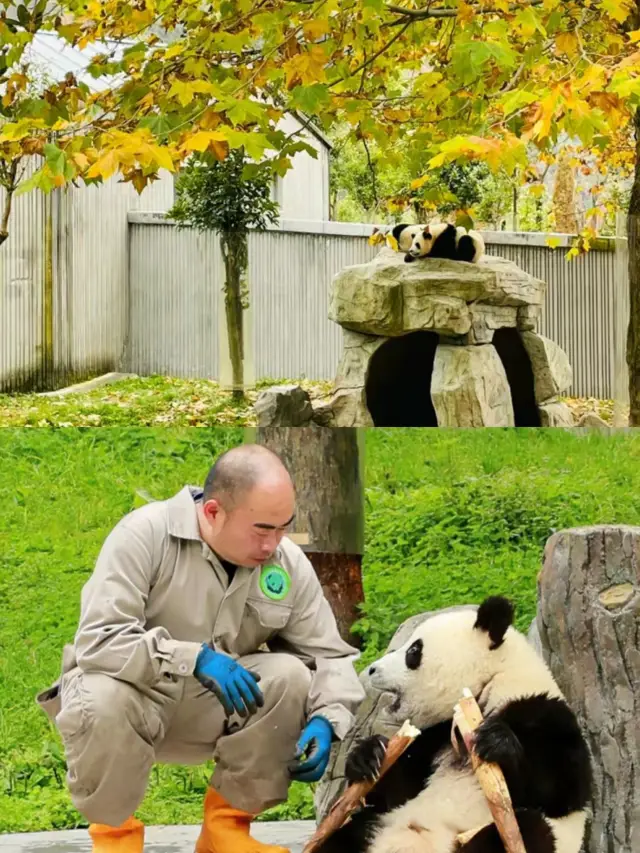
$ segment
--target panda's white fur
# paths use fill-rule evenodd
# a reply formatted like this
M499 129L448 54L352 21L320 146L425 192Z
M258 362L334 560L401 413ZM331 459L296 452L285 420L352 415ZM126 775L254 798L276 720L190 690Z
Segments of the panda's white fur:
M476 612L467 610L435 615L419 625L405 645L382 658L368 669L371 686L397 696L391 710L399 723L407 719L422 729L450 719L464 688L469 688L481 704L484 716L517 698L542 693L562 699L562 694L549 669L524 636L511 626L507 628L501 646L491 649L491 640L485 631L474 629ZM456 765L453 748L445 748L427 785L417 797L383 816L367 853L452 853L457 835L489 823L493 820L484 795L471 768ZM582 809L559 819L546 819L554 834L557 853L579 853L584 833L586 814ZM405 657L417 640L422 643L421 664L416 670L408 668Z
M479 231L436 221L432 221L426 226L414 233L412 241L406 255L405 260L409 261L429 256L454 260L462 260L476 264L485 254L485 242Z
M398 245L398 250L406 253L409 251L417 234L423 231L427 226L424 224L417 224L411 225L399 224L394 227L390 233L394 238Z

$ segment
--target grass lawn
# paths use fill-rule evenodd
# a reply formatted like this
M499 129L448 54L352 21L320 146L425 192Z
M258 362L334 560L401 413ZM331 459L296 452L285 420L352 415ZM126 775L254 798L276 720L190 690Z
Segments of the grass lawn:
M159 376L141 378L131 378L97 388L89 392L68 394L60 397L45 397L34 394L0 395L0 426L59 427L132 426L255 426L256 420L252 407L260 390L275 384L300 384L313 399L328 398L332 389L332 381L292 380L264 380L257 383L255 390L247 392L246 401L241 403L233 401L230 393L222 390L216 382L205 380L188 380ZM613 414L613 401L590 398L560 398L568 403L577 419L586 412L594 412L610 424Z
M239 403L233 400L230 392L223 391L216 382L205 380L187 380L156 376L144 378L131 378L97 388L89 392L68 394L58 397L45 397L34 394L0 395L0 426L59 427L134 426L222 426L253 426L256 422L252 407L260 391L272 385L294 382L307 390L313 399L330 393L331 382L314 382L307 380L270 380L257 383L255 390L247 392L246 401Z
M365 642L361 666L378 655L401 620L418 611L479 599L487 593L506 592L517 601L519 627L527 629L535 609L535 581L545 540L556 527L607 522L640 524L640 435L636 433L579 434L560 430L379 430L366 435L366 553L363 566L366 602L358 629ZM72 640L78 616L80 589L90 573L103 540L116 521L136 504L139 489L162 499L189 482L200 483L217 453L244 440L242 429L182 429L162 427L120 429L0 430L0 611L0 833L87 825L71 804L64 783L64 760L58 735L35 704L34 695L58 676L62 645ZM157 766L138 816L150 823L199 823L202 798L212 765L197 767ZM312 817L311 787L296 783L287 803L266 813L265 817Z

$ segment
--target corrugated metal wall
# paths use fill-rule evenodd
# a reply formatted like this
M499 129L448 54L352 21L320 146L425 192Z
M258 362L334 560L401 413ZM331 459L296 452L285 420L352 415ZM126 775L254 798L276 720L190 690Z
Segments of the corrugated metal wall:
M163 374L181 377L218 378L218 310L219 292L224 280L223 263L217 240L187 230L179 231L171 225L153 226L132 224L130 228L130 325L124 365L126 370L144 375Z
M12 213L9 223L9 237L0 248L0 391L3 386L13 388L26 384L43 385L45 381L42 346L43 342L43 311L45 198L40 194L31 193L13 199ZM6 194L4 189L0 188L0 209L4 209ZM32 161L24 177L29 177L38 164Z
M333 379L342 347L342 330L327 318L329 285L333 276L347 265L369 261L378 251L361 236L268 231L249 235L251 318L256 377ZM130 353L125 369L144 374L163 373L185 377L217 376L216 350L210 336L218 330L217 295L223 283L223 269L216 236L195 236L158 220L152 225L140 221L131 223L131 293ZM616 295L621 290L621 267L614 251L594 251L572 262L565 260L567 248L488 243L487 252L510 258L525 270L549 283L539 331L559 344L567 353L574 368L573 395L610 398L614 395L616 340L621 328L615 324Z
M15 198L9 225L9 238L0 249L0 391L52 389L70 381L117 368L122 355L128 323L128 211L144 208L167 211L173 202L173 178L167 173L139 196L132 187L112 178L102 186L68 188L45 195L37 190ZM45 273L47 210L51 224L51 279L47 288ZM39 158L32 158L28 166L27 176L40 167ZM3 190L0 194L0 204L5 204Z

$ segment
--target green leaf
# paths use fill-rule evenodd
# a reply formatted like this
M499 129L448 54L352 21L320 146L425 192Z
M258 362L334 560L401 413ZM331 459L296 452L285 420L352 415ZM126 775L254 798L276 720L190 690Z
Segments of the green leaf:
M475 228L473 220L469 214L465 212L458 215L455 222L456 227L462 227L468 230Z
M161 115L157 115L147 116L139 122L138 127L149 129L155 136L161 139L172 131L175 123L169 116L163 114Z
M19 23L27 29L31 21L31 17L29 11L24 4L17 7L17 15Z
M47 164L54 175L61 175L64 173L66 162L66 156L64 151L54 144L49 143L44 146L44 155Z
M49 180L47 182L42 168L32 174L31 177L26 180L21 182L14 194L15 197L22 195L35 189L40 189L46 192L48 184L48 189L52 189L53 185Z
M330 103L330 94L327 85L320 83L315 83L308 85L299 85L294 88L291 93L292 99L292 105L300 109L308 114L313 115L323 106Z

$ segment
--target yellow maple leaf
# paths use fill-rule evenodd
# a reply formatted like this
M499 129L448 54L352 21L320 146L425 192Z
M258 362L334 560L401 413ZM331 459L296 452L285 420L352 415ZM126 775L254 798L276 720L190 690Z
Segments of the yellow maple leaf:
M329 22L325 19L320 19L307 22L303 25L303 31L306 38L311 41L315 40L328 33L329 31Z
M287 85L291 88L293 84L299 80L304 85L317 82L324 82L326 79L325 69L326 61L326 56L323 47L319 45L315 45L307 51L299 53L286 62L284 66L287 80Z
M77 153L72 153L71 158L78 167L83 171L87 168L89 164L89 160L85 154L81 152L75 152Z
M397 241L395 237L390 233L386 235L386 241L388 245L395 251L399 251L399 246Z
M101 177L105 180L112 176L119 167L119 158L118 153L114 150L109 150L100 157L89 169L86 176L88 178Z
M212 131L200 130L195 133L188 136L182 144L183 151L193 151L202 152L208 149L212 143L225 143L228 141L225 134L220 131Z
M418 189L422 187L429 179L429 175L425 175L411 182L410 187L412 189Z
M160 145L151 145L149 147L155 161L160 168L172 172L176 171L171 154L168 148Z
M558 34L555 39L555 43L557 48L560 53L572 57L576 54L579 46L579 41L575 32L567 32Z
M473 7L461 0L461 1L458 5L458 20L464 23L467 23L474 20L475 15L475 11Z

